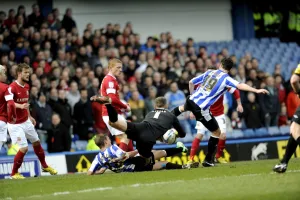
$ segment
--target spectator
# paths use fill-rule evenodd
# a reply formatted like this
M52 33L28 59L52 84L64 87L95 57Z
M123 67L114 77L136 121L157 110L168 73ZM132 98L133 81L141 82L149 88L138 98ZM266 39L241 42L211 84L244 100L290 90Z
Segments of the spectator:
M51 153L67 151L70 151L71 147L71 137L69 133L68 129L62 122L61 124L61 119L59 115L57 114L53 114L52 117L52 127L51 129L47 131L48 139L47 138L48 152Z
M236 77L236 80L241 83L245 83L246 81L246 74L244 66L240 65L238 68L238 73Z
M70 91L68 92L67 93L66 97L71 108L71 113L73 113L74 107L76 103L80 100L80 93L78 89L78 85L77 83L73 81L70 85Z
M176 82L172 82L170 86L170 91L165 94L165 98L167 99L169 107L169 108L167 109L172 110L176 107L181 106L179 105L184 105L185 103L186 98L184 92L178 89L178 86ZM191 128L188 121L189 115L186 113L184 113L179 116L178 117L180 123L182 127L184 127L185 132L187 133L191 133Z
M0 53L8 53L10 50L9 46L3 43L3 38L4 40L3 35L0 35Z
M286 91L282 83L283 81L283 79L281 75L276 75L275 78L275 87L277 88L279 96L279 101L281 104L285 102L286 98Z
M47 131L51 129L51 124L52 110L50 106L46 103L46 98L45 94L41 93L39 97L39 101L35 105L33 108L32 115L35 119L36 120L36 124L35 128L37 129L37 133L39 134L39 138L40 138L42 142L46 142Z
M86 89L82 89L80 92L80 98L79 102L76 103L74 107L74 112L73 116L74 122L74 133L77 133L80 139L83 140L87 140L88 138L88 131L93 125L93 120L91 103L92 102L88 101L88 92Z
M274 83L274 78L270 76L268 78L267 76L266 85L267 85L265 89L269 91L270 94L268 95L260 95L259 98L260 106L261 106L264 117L264 122L266 127L272 126L276 126L278 122L278 118L280 113L280 105L277 88L275 88Z
M141 122L144 118L146 113L145 102L139 98L140 95L138 91L134 91L132 94L132 97L129 99L128 104L130 105L132 116L133 121L136 122Z
M39 5L37 4L33 4L32 7L32 15L31 13L28 17L28 26L30 27L32 26L38 30L39 30L44 20L44 18L40 11Z
M3 34L4 32L7 28L5 24L6 14L5 12L1 11L0 12L0 34Z
M248 103L245 104L244 109L243 116L245 120L246 126L248 128L254 128L252 129L260 128L262 124L262 113L260 105L256 102L256 98L254 93L248 93L247 97L248 99Z
M10 9L8 13L8 17L4 22L5 26L9 29L13 26L12 25L16 24L15 11L14 9Z
M154 41L152 37L148 37L147 39L147 43L141 46L140 51L143 52L154 52L155 50L153 47L153 45Z
M71 32L73 28L76 28L76 22L73 20L72 15L72 10L71 8L67 8L63 19L61 23L63 28L65 29L67 33Z
M278 126L284 126L288 125L287 109L286 105L283 103L281 105L281 111L279 117Z
M153 86L151 87L150 87L148 91L149 95L145 100L146 113L150 113L149 112L154 110L155 102L155 100L157 96L157 89Z
M94 78L92 81L92 85L88 90L88 99L93 96L98 94L99 88L100 83L99 85L99 80L98 78Z
M296 111L296 110L300 105L300 100L298 96L294 91L290 91L287 97L286 103L287 107L287 114L289 119L292 119L293 116Z

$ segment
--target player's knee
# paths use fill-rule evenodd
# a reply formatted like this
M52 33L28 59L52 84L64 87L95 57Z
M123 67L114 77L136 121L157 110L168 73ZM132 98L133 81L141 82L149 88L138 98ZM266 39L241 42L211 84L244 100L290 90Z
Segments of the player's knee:
M32 143L33 146L36 146L40 145L40 141L39 140Z
M220 138L220 139L225 140L226 140L226 133L221 133Z
M26 154L28 151L28 145L27 147L23 147L19 149L22 153Z
M202 140L203 136L203 134L201 133L197 133L195 137L196 138L200 140Z
M218 129L212 132L212 134L213 136L220 137L221 133L220 129L218 127Z

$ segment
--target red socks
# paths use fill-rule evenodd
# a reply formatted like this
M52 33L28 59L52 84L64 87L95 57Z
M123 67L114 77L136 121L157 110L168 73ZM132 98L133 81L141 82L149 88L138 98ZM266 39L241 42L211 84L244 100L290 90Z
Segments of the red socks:
M11 176L16 175L14 174L18 173L18 170L21 166L23 162L23 159L25 155L26 154L20 151L18 151L14 158L14 163L12 171Z
M217 148L216 158L220 158L225 147L225 142L226 140L219 139L218 145Z
M190 160L193 160L194 156L195 156L200 145L200 139L196 138L195 137L192 143L190 154Z
M133 151L134 151L133 143L132 140L129 140L128 147L128 152Z
M41 164L43 168L47 168L48 166L46 163L45 158L45 154L43 149L41 145L40 144L36 146L33 146L34 150L35 153L40 161Z

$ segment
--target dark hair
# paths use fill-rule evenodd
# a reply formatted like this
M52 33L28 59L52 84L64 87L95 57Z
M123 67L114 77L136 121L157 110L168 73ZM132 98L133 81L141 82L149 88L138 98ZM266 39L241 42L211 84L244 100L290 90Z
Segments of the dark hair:
M223 58L221 61L222 66L225 70L230 71L234 64L231 58Z
M166 98L164 97L158 97L155 99L155 103L156 107L161 108L166 106L167 102Z
M105 143L106 138L107 140L107 135L105 134L103 135L96 135L95 139L94 140L96 145L100 148L104 147Z
M30 69L30 66L28 64L24 63L21 63L17 65L16 73L17 71L17 73L21 73L23 70L24 69Z

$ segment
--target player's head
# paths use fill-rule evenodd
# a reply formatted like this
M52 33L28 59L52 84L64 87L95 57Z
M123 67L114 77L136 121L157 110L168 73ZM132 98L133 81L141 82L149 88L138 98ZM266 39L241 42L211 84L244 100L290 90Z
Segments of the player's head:
M19 65L18 63L17 70L18 81L28 82L30 77L30 73L31 71L30 66L25 63L20 63Z
M121 75L122 71L122 62L118 59L113 58L115 59L110 59L108 65L109 72L113 75L117 77Z
M220 68L224 69L225 70L227 71L225 72L229 72L233 66L234 64L231 58L223 58L221 61Z
M111 141L109 137L105 134L99 134L101 135L96 135L96 136L94 140L96 145L100 148L106 148L110 146L111 146Z
M7 78L6 71L6 67L2 65L0 65L0 81L2 82L6 82Z
M155 106L156 110L158 108L167 108L168 107L166 98L164 97L157 97L155 100Z

